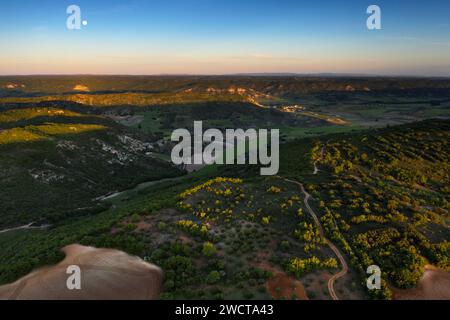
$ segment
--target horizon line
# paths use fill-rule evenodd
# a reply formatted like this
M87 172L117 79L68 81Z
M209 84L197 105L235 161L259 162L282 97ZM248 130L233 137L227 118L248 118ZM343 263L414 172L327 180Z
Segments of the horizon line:
M276 72L252 72L250 73L220 73L216 74L200 73L166 73L144 74L108 73L47 73L25 74L0 74L0 77L21 77L44 76L113 76L136 77L189 77L225 77L236 76L259 77L269 76L274 77L355 77L388 78L427 78L446 79L450 79L450 75L446 76L432 75L419 75L391 74L393 75L385 74L375 74L353 73L329 73L325 72L315 73Z

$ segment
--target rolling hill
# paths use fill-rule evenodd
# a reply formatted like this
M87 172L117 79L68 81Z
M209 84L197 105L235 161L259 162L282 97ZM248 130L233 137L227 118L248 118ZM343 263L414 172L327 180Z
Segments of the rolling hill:
M98 76L56 77L0 77L0 257L0 284L10 283L41 266L59 263L63 258L60 248L74 243L101 248L118 249L160 266L165 274L162 298L235 299L270 298L333 299L397 298L407 294L403 290L420 290L424 274L435 268L448 275L450 254L449 213L449 81L445 79L373 78L322 78L289 76L179 77L102 77ZM171 165L168 156L171 150L170 133L177 128L192 128L193 120L204 120L204 128L279 128L282 133L279 177L260 177L256 166L210 166L189 174ZM382 291L368 291L365 286L368 265L378 265L382 271Z

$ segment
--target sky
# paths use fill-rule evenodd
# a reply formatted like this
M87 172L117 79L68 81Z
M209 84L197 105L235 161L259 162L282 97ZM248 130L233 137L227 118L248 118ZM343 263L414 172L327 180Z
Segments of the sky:
M309 0L133 0L126 1L114 0L103 1L89 0L0 0L0 75L37 74L223 74L246 73L349 73L383 75L450 76L450 1L446 0L347 0L343 1ZM74 4L81 8L81 19L88 23L79 30L70 30L66 28L67 7ZM377 4L381 9L382 30L367 30L367 6Z

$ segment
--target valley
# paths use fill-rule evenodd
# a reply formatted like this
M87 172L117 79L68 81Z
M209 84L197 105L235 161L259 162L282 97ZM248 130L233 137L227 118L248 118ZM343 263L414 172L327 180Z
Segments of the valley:
M430 265L447 275L450 270L449 194L450 80L445 79L239 76L25 76L21 77L0 77L0 257L0 285L12 283L40 267L59 264L64 258L61 248L74 244L99 248L117 249L160 267L164 273L160 299L389 299L415 296L415 288L440 299L450 299L446 290L430 289L423 280ZM169 140L173 129L184 128L194 132L194 121L203 121L203 128L280 129L280 170L277 176L260 176L260 165L211 165L192 170L172 163L170 156L174 143ZM382 269L382 290L366 289L367 267L374 264Z

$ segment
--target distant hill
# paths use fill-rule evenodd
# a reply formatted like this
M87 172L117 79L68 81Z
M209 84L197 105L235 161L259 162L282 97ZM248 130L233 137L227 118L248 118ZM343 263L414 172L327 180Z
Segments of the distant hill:
M358 90L363 90L368 87L372 90L409 90L425 88L432 89L450 89L450 79L428 78L384 77L357 75L324 74L320 75L268 74L262 74L244 75L214 76L72 76L0 76L0 96L24 96L37 94L44 95L53 95L73 92L77 84L89 88L90 92L132 92L149 93L176 92L189 89L199 92L205 92L207 88L228 89L232 87L251 89L266 94L282 97L288 93L291 95L295 94L328 91L344 91L347 86L351 86Z

